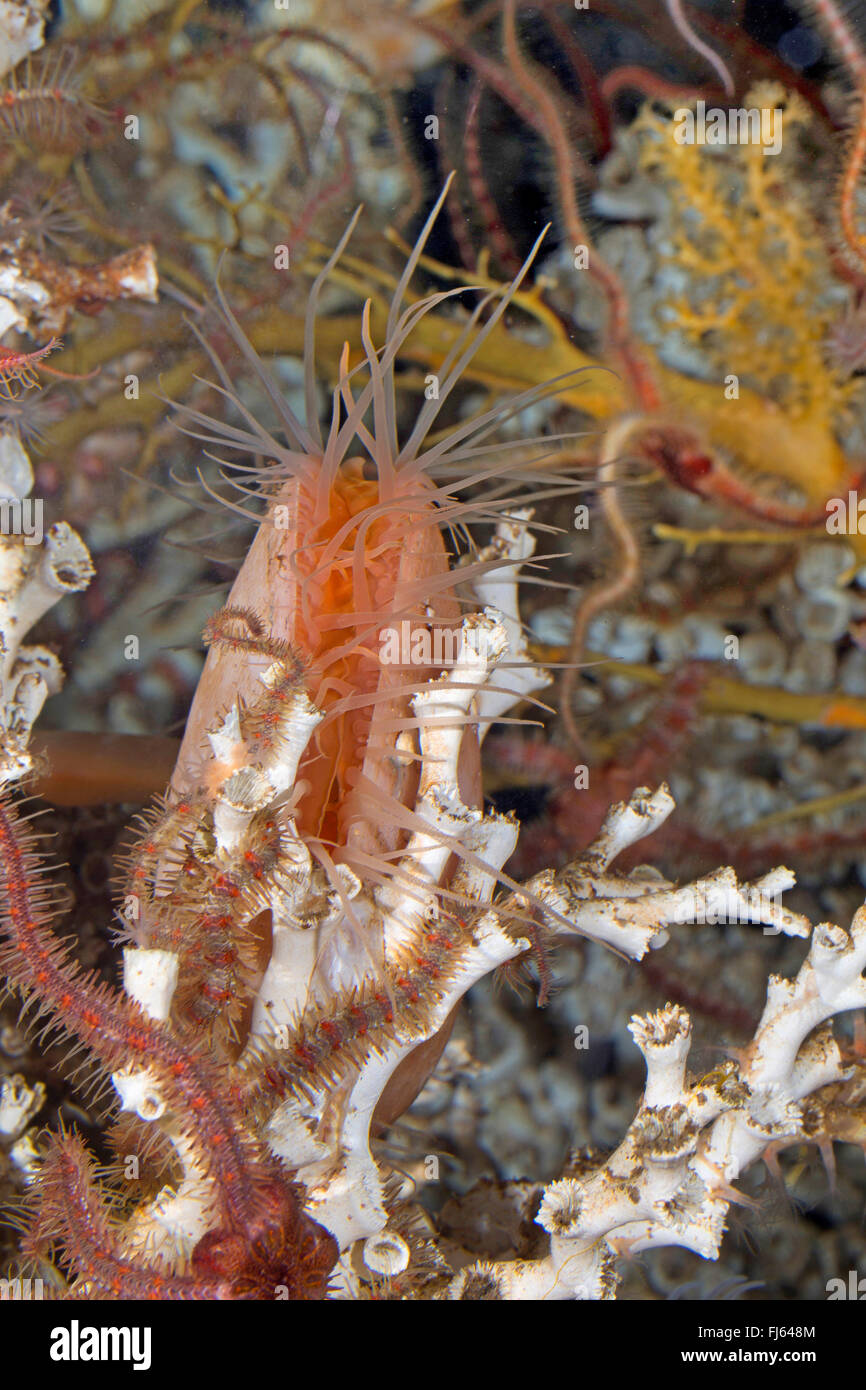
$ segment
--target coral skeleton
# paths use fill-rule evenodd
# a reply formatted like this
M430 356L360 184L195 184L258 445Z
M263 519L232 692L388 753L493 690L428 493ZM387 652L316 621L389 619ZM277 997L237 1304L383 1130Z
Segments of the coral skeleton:
M16 433L0 434L0 507L8 521L0 538L0 724L3 730L0 751L0 785L13 783L33 770L33 758L28 748L31 729L48 695L58 692L63 679L57 656L44 647L23 645L28 632L61 597L84 590L94 575L90 557L80 537L65 523L59 522L42 535L40 500L32 500L33 474L29 458Z
M224 303L223 322L281 422L272 433L242 403L216 353L217 392L237 409L240 425L181 408L182 427L211 446L272 460L265 468L225 465L260 525L229 599L204 631L210 652L171 786L130 849L120 910L125 943L122 991L98 982L75 963L52 929L53 901L37 843L10 795L32 769L27 736L44 699L61 681L57 660L21 639L53 601L88 584L92 567L79 539L60 523L36 546L3 536L2 780L7 793L0 808L1 965L41 1029L58 1029L97 1062L136 1127L142 1151L160 1155L171 1176L149 1199L131 1208L72 1133L55 1134L30 1165L28 1256L64 1269L71 1298L353 1298L374 1286L402 1298L600 1299L615 1296L619 1256L661 1245L681 1245L711 1260L717 1255L737 1177L772 1147L808 1138L819 1127L823 1090L851 1077L827 1025L837 1014L866 1006L866 909L850 928L818 926L795 981L772 977L760 1027L743 1054L699 1078L687 1077L691 1020L672 1004L630 1024L648 1071L642 1104L623 1141L606 1162L546 1185L536 1219L550 1239L544 1258L449 1266L373 1142L374 1128L402 1114L437 1062L455 1010L469 989L504 964L557 942L587 938L638 962L692 922L754 922L792 937L809 938L810 922L778 901L795 879L784 867L744 884L729 867L679 885L647 867L618 873L616 858L659 828L675 809L668 787L641 788L611 808L595 840L572 862L517 883L504 871L520 833L516 818L482 809L478 751L486 727L548 684L526 645L516 599L521 569L535 554L530 499L564 483L555 469L534 467L548 441L498 454L489 437L504 415L538 398L538 392L432 437L437 412L521 285L484 295L439 369L439 392L399 440L393 375L400 350L418 321L447 295L402 305L438 204L398 282L379 349L366 306L359 365L344 356L326 438L318 430L314 373L316 299L349 234L313 285L308 314L306 422L296 417ZM12 1077L0 1096L3 1134L20 1138L43 1099ZM405 625L422 658L389 669L379 658L384 631ZM484 526L491 538L453 566L443 530ZM24 499L29 478L21 464L6 463L11 495ZM450 635L452 658L441 666L429 656L431 638Z

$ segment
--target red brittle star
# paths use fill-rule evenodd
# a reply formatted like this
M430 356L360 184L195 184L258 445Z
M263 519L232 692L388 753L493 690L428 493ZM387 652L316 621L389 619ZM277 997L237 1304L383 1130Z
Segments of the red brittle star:
M16 387L20 385L24 390L37 388L40 384L38 372L43 372L59 379L68 380L86 380L96 374L95 372L84 375L66 373L58 369L46 366L44 360L49 354L62 347L62 340L55 335L44 345L28 353L23 353L0 345L0 394L9 399L15 399L17 394Z

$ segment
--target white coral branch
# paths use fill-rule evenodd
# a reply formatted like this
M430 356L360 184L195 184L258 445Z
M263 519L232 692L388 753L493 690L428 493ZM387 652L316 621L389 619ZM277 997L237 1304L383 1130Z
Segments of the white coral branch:
M41 501L28 498L34 482L29 460L18 442L17 447L0 450L0 496L4 522L0 542L0 784L18 781L32 770L32 758L27 749L32 727L47 696L61 689L63 674L56 656L45 648L21 645L29 630L66 594L86 589L94 573L87 549L76 532L63 522L53 525L43 537L41 525ZM28 527L16 523L29 516Z
M675 804L665 785L654 791L639 787L627 802L612 806L596 839L578 859L559 871L545 870L525 883L523 902L542 904L546 927L555 935L582 934L603 942L638 960L668 939L667 927L677 923L757 922L790 935L806 937L812 929L807 919L784 908L777 900L781 891L794 885L794 875L781 868L750 884L740 884L733 869L726 867L679 888L656 876L640 870L627 877L608 874L608 866L617 855L663 824Z
M562 1179L547 1186L536 1220L550 1235L550 1251L542 1261L475 1266L463 1272L450 1287L451 1298L472 1297L473 1282L483 1276L502 1298L605 1298L615 1292L614 1256L664 1245L681 1245L711 1260L717 1257L729 1204L737 1198L730 1185L774 1142L809 1138L801 1102L821 1087L849 1077L832 1034L815 1030L838 1013L866 1006L866 908L858 910L849 933L828 923L816 928L806 960L794 981L771 976L765 1011L754 1038L739 1063L729 1062L690 1086L685 1074L691 1026L686 1012L670 1005L656 1014L632 1019L631 1031L647 1062L647 1083L641 1107L621 1146L588 1180Z

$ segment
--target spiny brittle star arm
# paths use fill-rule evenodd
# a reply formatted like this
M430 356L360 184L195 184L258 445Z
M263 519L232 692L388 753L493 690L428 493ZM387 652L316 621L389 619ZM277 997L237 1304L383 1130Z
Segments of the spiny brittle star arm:
M847 251L861 272L866 272L866 240L857 228L857 196L866 163L866 52L848 20L835 0L801 0L803 8L814 15L848 73L854 88L855 111L838 196L838 214L842 233L843 251Z

